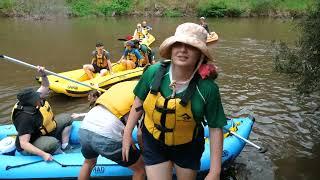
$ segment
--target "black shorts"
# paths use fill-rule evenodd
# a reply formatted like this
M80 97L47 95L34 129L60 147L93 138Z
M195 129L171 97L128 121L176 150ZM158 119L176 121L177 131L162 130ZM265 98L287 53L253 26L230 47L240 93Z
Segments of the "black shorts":
M142 127L143 150L142 154L145 165L153 165L161 163L168 161L171 161L180 167L195 170L200 170L201 160L202 154L204 150L204 142L203 130L199 134L197 138L192 142L180 145L172 146L168 146L161 142L155 139L148 131L145 127Z
M100 67L96 65L98 64L92 64L94 69L94 71L92 72L97 73L101 73L99 72L103 69L107 69L108 71L108 67Z

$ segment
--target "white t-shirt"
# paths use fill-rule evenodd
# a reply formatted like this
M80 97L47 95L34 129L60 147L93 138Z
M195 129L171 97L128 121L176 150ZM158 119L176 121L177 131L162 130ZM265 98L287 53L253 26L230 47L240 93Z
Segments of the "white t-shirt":
M80 128L85 129L98 134L105 137L112 138L112 139L122 141L122 133L125 127L123 123L114 115L107 109L101 105L96 105L98 106L93 107L87 114L83 120Z

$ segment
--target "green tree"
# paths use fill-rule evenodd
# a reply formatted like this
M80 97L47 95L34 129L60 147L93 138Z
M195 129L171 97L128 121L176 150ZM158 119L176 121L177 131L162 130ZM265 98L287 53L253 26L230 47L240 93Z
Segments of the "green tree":
M293 74L296 79L297 77L297 89L302 93L320 92L320 85L319 81L320 77L320 2L317 2L311 9L310 7L309 13L302 19L300 21L297 26L301 33L295 47L290 49L285 43L281 42L276 44L275 49L274 59L275 65L275 70L286 73Z

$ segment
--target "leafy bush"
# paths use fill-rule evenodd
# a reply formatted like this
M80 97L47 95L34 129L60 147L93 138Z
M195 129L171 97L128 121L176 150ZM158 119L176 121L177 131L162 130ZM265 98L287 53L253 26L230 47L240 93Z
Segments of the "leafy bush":
M251 1L251 12L256 14L259 15L266 15L271 11L275 11L277 8L278 2L274 0L253 0L255 1Z
M197 11L197 12L199 16L214 17L224 17L226 15L227 7L225 3L221 1L215 2L217 1L209 1L208 4L204 3L199 5Z
M181 11L173 9L174 10L165 10L164 12L164 16L169 17L182 17L183 15L183 13Z
M94 1L90 0L70 0L66 1L70 4L71 15L76 16L86 16L91 14L94 13L95 9Z
M275 49L276 50L274 56L275 70L286 73L295 74L298 76L299 83L297 87L299 91L304 93L308 93L316 91L320 91L320 85L319 81L320 73L320 15L320 1L314 6L315 8L308 11L309 13L306 17L300 20L298 27L301 31L301 35L297 43L297 48L288 48L286 44L282 43L276 44Z

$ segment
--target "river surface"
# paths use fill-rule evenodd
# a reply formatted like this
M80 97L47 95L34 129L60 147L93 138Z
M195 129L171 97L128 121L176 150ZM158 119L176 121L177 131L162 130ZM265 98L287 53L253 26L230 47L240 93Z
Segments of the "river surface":
M288 76L274 72L270 45L272 40L282 40L292 44L299 34L293 28L294 22L281 20L267 19L208 19L209 27L219 34L219 42L209 47L215 58L220 72L218 80L225 112L229 116L252 113L257 118L249 139L253 142L268 148L268 153L260 154L253 148L247 145L231 169L233 175L238 179L320 179L319 165L320 161L320 111L313 111L320 99L317 95L303 98L296 94L292 85L296 81ZM41 65L54 72L60 72L80 68L85 64L90 62L90 53L94 49L96 41L101 41L105 44L105 48L110 51L113 61L117 61L121 57L123 42L116 40L134 32L135 25L142 19L124 17L120 18L109 18L59 19L47 21L36 21L20 19L0 19L0 53L37 65ZM0 124L9 124L11 110L16 100L16 94L22 88L30 86L35 88L39 86L33 78L38 74L33 70L6 62L0 62ZM155 59L159 59L158 48L163 40L173 34L177 25L184 22L197 22L197 18L157 18L146 20L153 27L152 34L157 38L152 47L157 54ZM48 99L56 114L88 111L88 105L85 98L73 98L54 94Z

